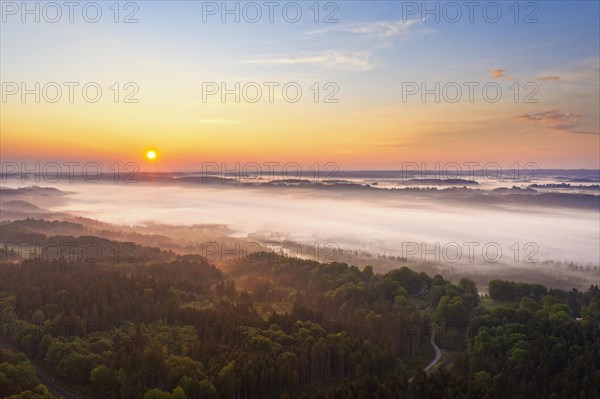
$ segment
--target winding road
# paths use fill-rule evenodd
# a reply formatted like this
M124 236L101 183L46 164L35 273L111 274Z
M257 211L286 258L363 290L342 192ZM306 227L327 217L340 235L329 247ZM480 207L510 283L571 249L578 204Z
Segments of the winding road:
M431 330L430 342L434 349L435 353L435 358L422 370L426 372L432 368L437 364L439 363L444 352L444 351L437 346L435 342L435 331ZM407 381L410 383L413 381L414 377L412 377Z
M443 354L443 351L436 345L435 340L435 331L431 331L431 333L430 342L433 347L435 351L435 357L429 365L422 370L426 372L436 365L440 360Z

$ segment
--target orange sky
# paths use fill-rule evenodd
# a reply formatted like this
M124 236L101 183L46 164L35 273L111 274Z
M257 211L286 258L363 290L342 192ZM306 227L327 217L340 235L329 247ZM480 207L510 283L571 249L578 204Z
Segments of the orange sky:
M296 23L226 24L217 19L201 24L197 19L199 2L184 2L178 9L163 2L144 2L140 7L139 24L116 24L109 19L96 23L23 23L16 17L2 24L2 106L0 153L3 161L92 160L106 162L138 162L143 170L192 170L203 162L297 162L305 165L335 161L342 169L394 169L406 162L496 162L504 165L532 162L546 168L600 168L600 59L598 55L598 4L587 3L587 13L552 2L543 3L540 24L515 24L511 17L494 24L482 22L449 24L400 19L395 1L383 2L372 8L369 2L344 2L337 24L326 25L307 19ZM503 97L494 103L483 100L480 88L473 103L464 96L456 103L413 96L404 101L404 85L411 82L427 85L472 82L500 85ZM298 103L285 102L281 88L276 90L273 103L264 96L256 103L206 95L206 84L212 82L232 88L236 84L275 82L281 86L294 81L304 91ZM63 98L52 104L45 95L38 104L32 95L6 94L10 84L33 86L56 82L63 87ZM81 85L96 81L103 93L97 103L84 102ZM73 103L68 101L63 82L78 82ZM156 162L146 163L143 152L152 147L160 154ZM528 83L536 85L535 102L524 102ZM334 103L324 103L330 82L335 84ZM124 103L128 93L138 102ZM513 97L515 84L519 89L517 102ZM314 100L316 82L319 92L318 102ZM115 103L115 82L120 93Z

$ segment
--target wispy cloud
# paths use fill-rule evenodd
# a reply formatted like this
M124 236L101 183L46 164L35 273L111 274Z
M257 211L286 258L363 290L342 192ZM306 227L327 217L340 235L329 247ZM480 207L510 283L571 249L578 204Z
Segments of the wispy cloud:
M540 71L535 79L537 81L553 81L562 85L568 85L579 84L589 88L595 86L597 87L600 82L600 58L590 58L586 59L573 61L566 65L561 66L548 70Z
M491 70L490 74L493 79L503 79L514 80L514 77L506 75L506 69L496 68L495 68Z
M581 115L570 112L561 112L557 109L547 111L530 114L526 114L518 115L517 118L526 120L537 123L543 127L549 129L571 133L596 135L600 134L599 132L587 131L578 130L578 126Z
M253 59L241 61L244 63L251 64L267 65L269 64L276 65L310 65L323 68L342 69L358 71L365 71L370 69L374 66L368 53L364 52L345 53L341 52L323 52L321 53L292 55L288 54L282 55L268 55Z
M559 75L561 82L583 84L587 86L595 86L597 87L600 82L600 58L592 58L579 61L565 68L557 73L552 73L552 75Z
M418 25L416 20L410 20L405 22L400 19L399 20L379 21L374 21L361 23L345 24L341 24L318 30L308 32L309 35L319 35L335 33L347 33L359 35L364 35L370 37L388 39L394 37L407 37L410 32Z
M535 78L535 80L540 81L555 81L560 80L560 76L552 75L545 75L547 76L542 76Z

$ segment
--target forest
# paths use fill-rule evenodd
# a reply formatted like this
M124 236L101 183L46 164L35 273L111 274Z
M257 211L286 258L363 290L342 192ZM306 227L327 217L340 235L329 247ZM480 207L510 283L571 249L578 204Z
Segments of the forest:
M48 379L76 398L192 399L197 398L390 398L409 399L600 398L600 290L597 285L585 290L559 290L538 285L492 279L484 291L466 277L456 282L402 268L377 274L370 265L361 269L341 262L323 263L259 252L217 267L205 258L100 237L34 234L3 227L3 240L54 249L26 257L4 244L0 252L0 396L4 398L60 398L57 388L44 383ZM439 362L427 372L423 370L435 356L430 337L444 352ZM115 256L115 248L127 248L131 256ZM94 256L81 249L94 247Z

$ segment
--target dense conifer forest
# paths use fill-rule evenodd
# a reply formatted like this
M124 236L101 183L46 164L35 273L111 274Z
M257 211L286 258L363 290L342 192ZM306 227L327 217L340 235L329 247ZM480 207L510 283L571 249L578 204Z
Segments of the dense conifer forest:
M65 247L74 242L91 243L103 253L90 260L73 251L70 258L41 256L15 261L15 253L3 248L0 270L0 315L3 348L0 353L0 394L7 398L57 398L56 388L43 383L49 378L76 398L246 398L392 398L423 399L566 398L591 399L600 398L600 289L594 285L586 291L549 289L541 285L492 280L483 296L468 278L455 282L401 268L380 275L368 266L362 269L343 263L322 264L314 261L289 258L265 252L238 259L219 269L199 255L178 255L155 247L135 246L135 260L112 256L110 249L133 244L92 237L42 236L11 237L23 241L41 240ZM444 351L441 360L426 372L422 371L435 356L430 337Z

